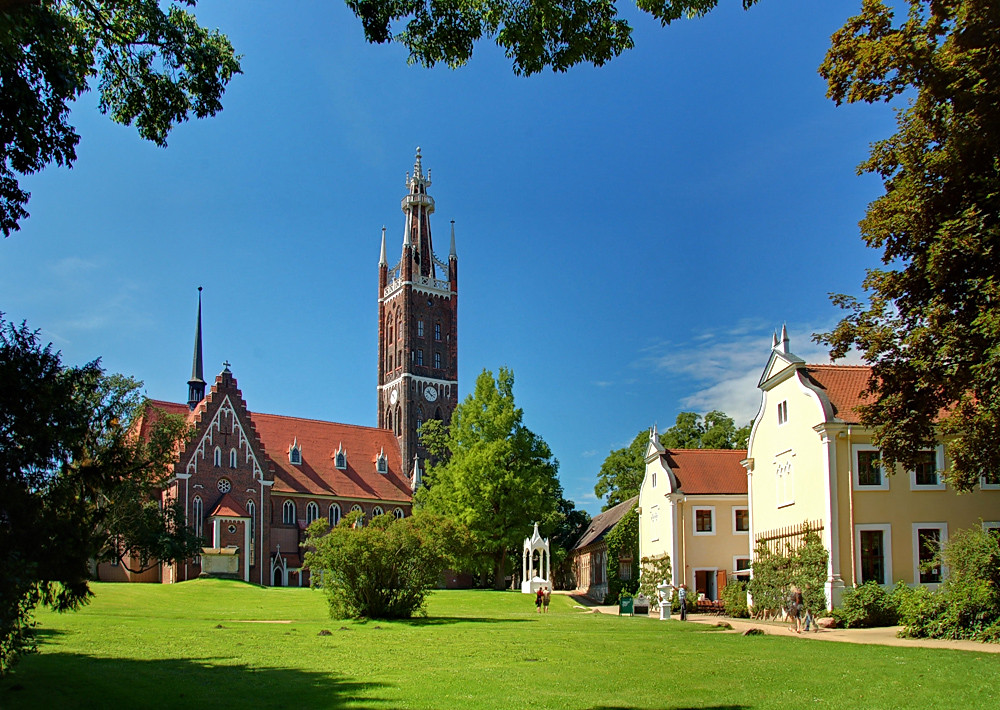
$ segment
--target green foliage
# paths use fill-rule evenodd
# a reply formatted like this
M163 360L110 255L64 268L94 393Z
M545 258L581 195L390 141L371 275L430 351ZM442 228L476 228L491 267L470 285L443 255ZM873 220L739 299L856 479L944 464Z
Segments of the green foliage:
M711 411L704 418L693 412L683 412L678 414L675 425L660 435L660 443L667 449L712 448L726 449L745 448L749 437L750 425L737 429L732 419L720 411ZM611 451L602 464L595 487L595 494L600 498L607 498L602 510L607 510L639 494L640 487L645 474L645 454L650 438L650 431L644 430L639 432L627 447Z
M638 570L635 563L639 558L639 518L637 505L633 505L612 529L605 534L605 540L607 547L607 570L608 590L605 603L617 603L622 595L634 596L639 587ZM633 573L630 580L621 580L619 558L630 555L633 562Z
M995 445L1000 428L1000 348L1000 207L996 189L1000 159L1000 30L1000 6L992 0L908 0L907 18L896 20L893 8L879 0L864 0L861 11L833 35L830 49L820 71L828 83L828 94L835 102L894 102L901 98L896 134L875 143L859 171L880 176L886 193L871 203L859 227L868 246L881 251L884 268L870 270L863 282L867 304L844 294L833 298L848 313L833 331L819 338L831 345L834 358L856 348L873 367L869 388L877 400L861 409L861 421L874 429L874 439L887 465L913 469L922 450L935 445L939 433L948 436L951 467L944 475L958 490L972 490L983 471L1000 471L1000 448Z
M354 618L394 619L407 618L423 609L427 594L436 584L441 574L454 559L453 554L459 543L459 531L446 519L425 512L411 517L397 520L390 514L377 516L364 526L356 525L362 514L355 512L347 515L331 530L323 520L314 521L308 529L307 548L304 563L311 571L311 584L323 589L328 599L332 616L339 619Z
M575 574L569 553L577 541L590 524L591 516L584 510L576 510L574 502L560 497L555 515L554 524L550 537L550 551L552 555L553 583L553 589L573 589L576 585Z
M158 0L67 0L55 1L6 0L0 4L0 82L5 100L0 103L0 230L8 237L28 215L25 206L30 196L18 183L18 175L31 175L51 163L73 166L80 137L68 121L71 103L95 84L100 92L99 109L118 123L137 126L140 136L162 146L172 127L193 115L200 118L213 115L222 109L221 97L230 80L241 68L227 37L199 26L193 14L174 4L164 9ZM181 0L193 8L196 0Z
M557 478L558 465L546 443L523 425L523 411L515 406L513 393L514 377L510 370L501 367L495 380L491 372L484 370L477 379L474 392L454 410L448 434L448 457L437 464L428 466L425 481L427 486L418 492L417 503L428 510L450 518L469 530L473 551L491 559L495 589L503 588L507 556L520 547L532 521L538 521L541 534L548 535L558 526L562 491Z
M763 542L759 542L755 548L752 566L753 574L748 589L753 601L754 616L763 616L776 614L786 606L790 588L794 585L801 589L805 608L815 613L826 608L825 583L827 575L828 553L816 531L807 530L797 545L786 545L778 552L774 552Z
M665 554L657 557L642 557L638 592L650 600L651 608L659 608L659 593L658 586L671 578L671 561L669 555ZM673 598L676 600L676 593Z
M834 611L834 616L840 624L848 628L864 628L896 625L899 621L899 612L897 600L901 595L894 597L876 582L870 581L853 589L846 589L843 595L841 606Z
M750 616L749 611L747 593L748 586L747 583L738 581L730 581L722 590L721 598L724 604L725 612L728 616L735 618L747 618Z
M154 500L169 474L176 443L190 431L181 417L158 416L149 411L134 379L105 374L96 361L79 368L63 366L59 353L39 344L37 332L0 322L0 473L0 642L0 676L8 670L22 652L32 650L30 611L40 603L61 610L75 609L89 598L89 561L130 558L142 568L158 561L169 562L196 554L203 542L184 526L183 510L177 505L160 510ZM143 416L149 421L149 436L143 439L133 434Z
M915 590L900 603L900 619L906 628L904 633L909 636L960 639L975 639L995 642L1000 641L1000 542L996 536L978 526L958 532L945 545L942 553L943 563L951 569L939 591Z

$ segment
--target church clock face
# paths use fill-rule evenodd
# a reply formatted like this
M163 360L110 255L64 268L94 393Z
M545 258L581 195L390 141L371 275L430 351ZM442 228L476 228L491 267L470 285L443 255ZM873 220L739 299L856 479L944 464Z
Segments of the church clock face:
M424 395L425 399L429 402L433 402L437 400L438 394L437 389L433 386L429 386L424 389Z
M396 389L392 390L390 394L389 399L391 405L395 405L397 401L398 397L398 393Z

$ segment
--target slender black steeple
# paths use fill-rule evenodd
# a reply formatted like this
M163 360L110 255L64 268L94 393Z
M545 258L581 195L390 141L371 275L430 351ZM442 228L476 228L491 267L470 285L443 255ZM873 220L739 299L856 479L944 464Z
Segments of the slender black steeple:
M197 321L193 359L192 378L188 381L189 389L188 405L191 410L195 409L205 395L206 384L203 378L202 330L201 295L202 287L198 287L199 297Z

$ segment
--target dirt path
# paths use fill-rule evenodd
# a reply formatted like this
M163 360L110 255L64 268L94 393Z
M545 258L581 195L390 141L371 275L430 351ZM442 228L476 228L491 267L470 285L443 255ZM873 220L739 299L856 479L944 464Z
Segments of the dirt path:
M688 622L714 625L725 621L734 628L720 633L741 634L749 628L756 628L770 635L795 636L806 640L829 641L902 647L919 647L993 653L1000 653L1000 644L982 643L976 641L898 638L896 634L901 627L886 627L866 629L821 629L815 632L805 632L798 634L790 631L787 624L780 622L767 622L702 614L688 614ZM618 606L597 605L583 597L576 595L570 595L578 607L585 612L618 615ZM650 615L650 620L658 620L658 616ZM676 614L672 620L678 621Z

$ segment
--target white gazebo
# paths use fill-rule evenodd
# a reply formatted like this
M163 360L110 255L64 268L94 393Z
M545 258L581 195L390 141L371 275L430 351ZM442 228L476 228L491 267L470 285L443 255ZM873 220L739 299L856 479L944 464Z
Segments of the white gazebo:
M532 536L524 540L522 559L522 578L521 589L522 593L535 594L540 587L551 587L550 581L551 573L551 560L549 540L541 538L535 522Z

